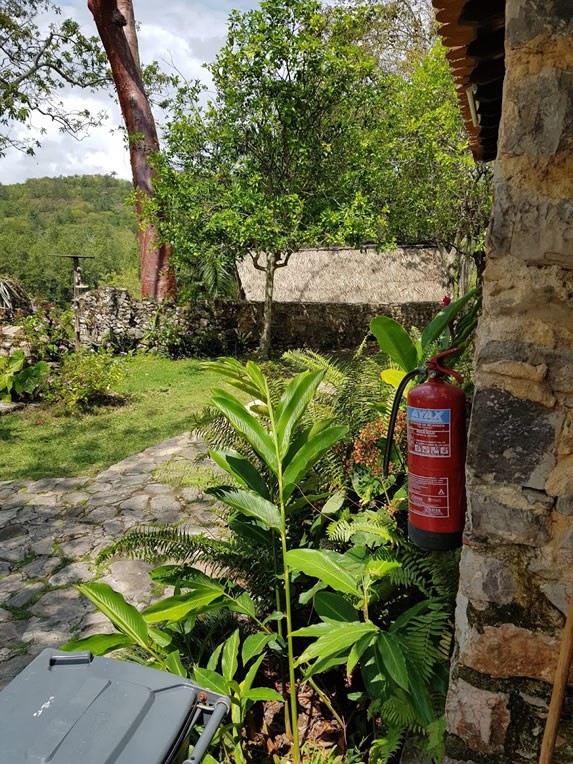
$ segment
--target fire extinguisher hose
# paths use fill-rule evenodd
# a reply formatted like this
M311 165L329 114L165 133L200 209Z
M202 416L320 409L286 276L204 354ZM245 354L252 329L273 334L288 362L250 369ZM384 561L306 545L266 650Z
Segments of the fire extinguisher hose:
M428 369L424 367L419 367L405 374L396 391L393 403L388 427L383 465L383 477L387 479L395 426L401 400L405 389L408 384L413 378L418 377L426 378L428 375Z

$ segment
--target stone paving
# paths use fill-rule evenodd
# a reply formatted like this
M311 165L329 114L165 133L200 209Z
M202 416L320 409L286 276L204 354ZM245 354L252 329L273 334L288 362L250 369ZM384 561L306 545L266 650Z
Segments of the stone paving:
M202 452L203 446L186 433L126 459L92 478L72 478L10 481L0 482L0 689L4 686L46 647L56 647L69 640L112 629L106 618L94 610L90 603L78 593L72 584L97 578L121 592L129 602L139 607L150 603L153 593L153 583L147 574L152 565L136 560L115 559L104 570L96 570L93 563L98 552L135 525L182 523L191 532L216 533L218 524L211 499L195 487L175 488L157 481L153 473L157 466L170 460L191 462Z

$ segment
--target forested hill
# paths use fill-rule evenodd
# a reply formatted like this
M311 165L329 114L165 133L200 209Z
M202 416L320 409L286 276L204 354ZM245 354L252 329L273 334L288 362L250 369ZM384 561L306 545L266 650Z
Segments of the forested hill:
M52 255L90 255L95 259L82 261L83 282L94 288L107 283L129 286L137 280L137 229L134 210L128 199L132 187L130 183L110 176L85 176L31 179L21 184L0 185L0 275L8 275L18 279L30 294L63 305L69 304L72 293L71 262Z

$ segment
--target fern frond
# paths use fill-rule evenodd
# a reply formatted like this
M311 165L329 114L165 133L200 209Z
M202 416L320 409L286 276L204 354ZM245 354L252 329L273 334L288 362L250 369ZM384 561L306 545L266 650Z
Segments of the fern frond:
M407 729L405 725L397 724L393 725L385 720L387 728L384 735L376 739L373 743L370 750L369 759L370 764L388 764L400 749L402 745Z

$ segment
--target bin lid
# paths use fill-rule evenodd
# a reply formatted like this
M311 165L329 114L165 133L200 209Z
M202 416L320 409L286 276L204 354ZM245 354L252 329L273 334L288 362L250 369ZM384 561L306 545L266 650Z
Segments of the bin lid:
M189 724L189 718L196 705L199 688L184 678L136 664L108 658L94 657L89 653L68 653L47 648L15 678L0 694L0 763L5 764L126 764L163 764L170 760L174 747L180 742Z

